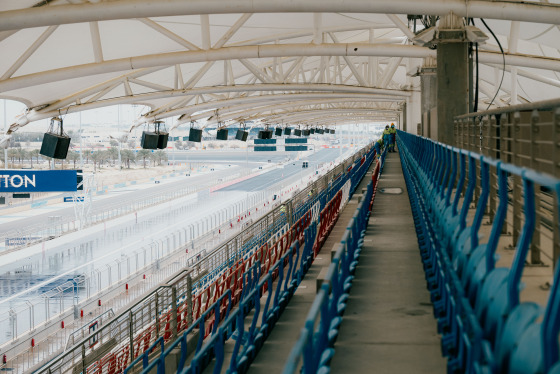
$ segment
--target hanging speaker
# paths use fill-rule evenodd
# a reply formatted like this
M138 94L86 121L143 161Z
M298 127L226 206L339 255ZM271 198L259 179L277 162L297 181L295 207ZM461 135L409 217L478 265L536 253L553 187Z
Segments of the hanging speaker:
M295 129L294 131L294 135L300 137L298 136L302 136L302 130L300 129Z
M309 129L306 129L302 131L303 136L310 136L310 132L311 133Z
M219 140L228 140L228 129L224 128L225 129L218 129L217 131L217 135L216 139Z
M331 129L330 132L331 134L335 134L335 129Z
M271 139L272 137L272 130L260 130L258 134L258 139Z
M314 134L315 133L315 129L314 128L310 128L312 129L306 130L310 132L310 134Z
M324 134L324 130L322 129L318 129L320 128L316 129L316 133L320 134Z
M65 159L67 156L68 150L70 143L70 137L64 136L59 135L51 133L45 133L43 139L39 154L52 158L59 159Z
M165 132L159 132L158 135L157 149L166 149L167 147L168 140L169 134Z
M241 129L238 129L237 133L236 134L236 140L245 141L247 141L248 133L248 132Z
M275 135L278 136L282 136L282 128L278 127L275 130Z
M290 135L291 133L291 128L287 127L284 129L284 134L286 135Z
M144 131L143 130L140 144L143 149L158 149L159 135L155 133Z
M201 142L202 136L202 129L191 128L189 134L189 141L196 142Z

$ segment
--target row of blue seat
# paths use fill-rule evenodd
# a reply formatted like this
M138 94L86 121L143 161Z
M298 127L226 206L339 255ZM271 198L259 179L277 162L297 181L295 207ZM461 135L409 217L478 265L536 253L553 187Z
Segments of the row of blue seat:
M229 366L228 372L245 372L265 341L313 261L313 247L317 233L318 222L312 222L304 232L305 242L301 249L298 240L269 271L266 275L260 275L261 264L257 263L244 274L245 284L238 308L230 312L231 294L229 290L216 302L174 342L166 348L162 339L158 340L142 355L137 358L126 370L131 370L134 366L142 363L143 373L147 373L156 369L158 373L166 373L165 359L175 348L180 347L181 355L177 372L186 373L201 373L214 358L214 372L220 372L224 361L224 343L232 337L236 342ZM213 314L216 321L220 321L220 308L223 308L226 297L228 307L222 324L215 323L210 337L202 345L202 334L195 350L193 359L187 366L186 361L191 352L187 352L187 337L195 328L204 331L207 319ZM335 196L335 189L340 187L348 180L357 180L363 177L374 155L369 151L365 163L345 175L314 199L314 202L325 200L327 196ZM147 357L159 348L159 355L150 363ZM262 309L260 299L266 292L268 296ZM244 321L253 308L253 313L250 321ZM244 324L249 324L249 329L245 331ZM305 205L310 209L312 201ZM258 321L262 321L260 327L256 327ZM249 250L247 245L243 250ZM272 282L277 282L274 288Z
M355 272L363 245L365 233L370 214L370 209L378 177L381 172L386 154L385 151L380 160L379 169L374 170L374 176L368 184L366 193L363 197L348 225L329 267L321 288L317 294L307 315L305 323L300 335L290 354L283 371L284 374L292 374L300 371L306 374L317 373L326 374L330 372L330 364L335 352L334 344L337 338L354 277ZM358 183L353 183L352 193L357 187ZM369 168L369 162L365 167Z
M156 369L158 374L166 373L166 357L172 353L175 348L180 347L180 355L177 373L200 373L215 359L214 372L221 372L224 360L224 343L232 337L236 342L229 366L229 372L244 372L268 336L294 292L300 279L308 269L313 258L313 239L317 229L316 223L312 223L306 230L305 243L301 249L298 241L294 242L291 248L269 271L266 275L261 276L261 264L257 261L243 276L243 291L238 308L232 311L229 307L225 309L225 316L220 317L220 310L225 304L231 305L231 293L229 289L196 321L175 341L165 348L162 342L157 341L143 355L139 357L125 370L125 374L142 362L142 373L146 374ZM224 320L221 324L215 323L210 337L204 341L204 334L200 333L198 342L194 352L187 352L187 338L196 329L201 332L205 331L205 324L211 314L217 321ZM159 354L149 363L148 356L159 347ZM263 308L261 309L260 299L267 292L267 297ZM246 317L255 308L250 321L245 321ZM193 358L187 365L187 356L194 354ZM257 329L257 323L260 319L263 323ZM274 273L278 273L278 279L273 278ZM245 330L246 322L250 327ZM286 263L288 268L285 273Z
M545 373L560 370L560 363L551 369L558 360L558 335L560 328L560 288L557 283L560 278L559 266L555 270L554 283L545 309L533 302L520 302L521 279L535 226L535 184L546 188L554 195L556 203L553 209L559 210L560 180L471 152L398 131L398 142L403 169L415 222L419 245L439 331L442 335L442 352L448 359L448 372L485 373ZM523 201L524 223L510 268L496 267L496 251L507 215L508 199L508 176L519 176L523 182ZM480 229L490 193L490 169L494 170L498 178L498 191L499 205L493 220L490 235L486 243L481 243L482 236ZM467 219L477 182L477 170L480 170L480 193L472 223ZM463 202L459 210L459 203L462 196Z

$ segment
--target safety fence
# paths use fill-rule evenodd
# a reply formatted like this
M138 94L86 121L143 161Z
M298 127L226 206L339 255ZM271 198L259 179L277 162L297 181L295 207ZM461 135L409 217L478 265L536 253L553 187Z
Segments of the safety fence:
M84 242L77 247L60 250L60 259L72 250L74 254L93 253L94 249L112 245L139 233L150 233L152 228L167 223L167 234L119 256L107 251L103 257L96 258L96 266L87 263L37 284L25 285L25 279L3 279L0 283L1 289L12 292L11 284L24 283L24 289L16 295L0 300L0 318L2 353L11 358L11 365L28 368L54 352L66 346L73 329L80 326L84 315L92 318L109 309L118 311L182 268L205 256L209 250L243 227L237 224L232 231L228 222L244 211L248 204L252 206L253 213L260 208L265 215L272 207L269 203L264 208L260 205L265 198L264 192L256 192L190 225L182 224L180 229L169 224L203 203L189 201L178 203L172 208L139 220L125 223L82 238ZM255 234L250 230L245 230L244 237ZM235 235L232 241L242 243Z
M271 247L267 243L259 248L245 261L241 261L229 270L228 274L217 280L207 298L207 303L214 302L213 306L207 306L206 311L213 310L213 316L202 314L194 324L178 339L166 348L163 341L153 343L142 356L133 361L125 371L140 372L139 366L142 365L142 373L156 372L201 373L208 365L213 364L213 372L219 372L227 365L227 372L245 372L263 345L314 259L324 241L318 240L318 226L325 237L334 226L341 208L342 191L340 189L319 213L314 214L314 208L320 205L317 202L277 241ZM370 152L356 163L354 172L347 175L347 180L360 181L374 157L374 153ZM187 349L189 340L196 339L191 334L198 330L198 344L191 352ZM235 341L231 355L226 356L224 347L232 337ZM320 201L323 196L319 196L313 200ZM230 313L230 307L239 306ZM202 344L203 337L210 337ZM264 301L260 299L266 294L268 295ZM228 303L219 300L225 300L226 292ZM187 357L192 357L188 365ZM220 320L224 321L218 326Z
M525 167L560 178L560 153L558 146L560 142L560 99L511 106L481 112L471 113L456 117L455 122L455 146L473 152L521 167ZM522 193L522 178L516 175L510 175L509 182L511 191L509 208L512 212L504 229L513 234L513 242L517 242L521 233L523 200ZM552 196L546 189L540 189L535 199L538 214L535 223L536 230L545 234L551 230L554 201ZM535 235L531 244L530 261L533 265L556 263L560 256L560 240L556 237L552 254L544 252L539 235ZM490 174L490 194L488 208L490 218L495 215L497 203L497 177L494 167ZM475 190L475 202L480 193L479 184Z
M297 214L292 207L293 201L287 201L288 210L278 207L224 245L217 248L188 264L190 269L173 278L187 284L185 289L190 291L190 296L186 296L187 292L172 285L160 287L160 292L155 291L97 331L93 331L89 337L76 344L72 349L43 367L40 372L64 372L72 367L84 367L91 372L103 372L119 363L123 365L141 354L163 334L171 328L172 338L189 326L191 322L206 311L219 294L223 293L227 282L235 282L236 276L239 277L243 268L254 253L260 253L259 261L275 261L289 246L296 239L303 240L303 231L308 224L313 210L313 206L296 221ZM319 191L318 186L321 181L315 181L311 187L319 201L327 194L332 194L332 182L326 190ZM345 179L351 179L354 173L363 169L357 161L354 170L338 177ZM278 230L267 238L253 240L256 232L269 233ZM294 222L288 233L282 234L287 221ZM324 176L325 180L336 181L334 171ZM272 247L269 242L274 235L281 238ZM176 320L175 315L183 315L180 323ZM90 346L91 339L101 343ZM263 252L262 247L264 241L268 252ZM224 265L237 261L228 268ZM308 204L302 199L301 205ZM260 252L255 250L261 248Z
M442 335L442 352L448 359L448 371L470 373L560 373L558 337L560 330L559 316L560 306L560 267L556 266L553 285L545 308L536 302L520 301L521 282L532 239L536 235L535 224L538 211L535 202L541 189L546 190L553 198L551 229L556 239L558 234L558 197L560 193L560 181L554 177L473 152L437 143L427 139L399 132L398 141L405 179L407 185L428 287L434 307L434 314L438 321L438 330ZM503 230L509 212L508 179L514 176L522 179L523 223L512 260L508 267L497 266L497 247L511 240ZM497 177L497 208L493 216L490 234L484 244L481 226L491 196L490 179L491 170ZM469 219L469 207L474 197L478 179L480 193L473 218Z
M192 194L205 190L226 180L236 177L240 174L227 175L225 171L218 171L212 180L195 186L187 186L164 192L155 192L139 199L123 200L114 203L109 206L105 205L98 207L87 207L90 211L82 218L86 221L80 223L75 214L53 215L48 222L34 225L26 225L16 229L0 234L0 252L12 251L58 237L67 233L73 232L82 228L110 220L145 209ZM79 190L75 195L80 199L75 208L80 209L82 204L87 203L93 193L92 188L87 195L81 194Z
M377 163L372 175L372 180L367 184L367 189L347 227L341 241L338 245L320 289L317 294L308 313L301 333L291 352L283 371L284 374L301 373L307 374L316 373L328 373L330 369L330 363L335 352L334 347L342 320L355 272L363 245L365 233L376 193L378 180L386 153L384 153ZM358 186L354 183L353 190Z

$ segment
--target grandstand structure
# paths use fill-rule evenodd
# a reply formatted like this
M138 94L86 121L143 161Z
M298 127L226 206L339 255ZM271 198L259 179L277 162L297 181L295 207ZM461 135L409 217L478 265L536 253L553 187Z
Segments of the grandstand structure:
M132 130L170 119L169 134L181 125L201 135L200 128L259 128L260 152L276 152L276 138L282 135L295 151L308 150L297 138L324 135L351 124L397 124L396 153L377 154L372 143L357 147L284 197L266 197L260 212L247 202L238 218L236 235L215 239L194 257L185 257L196 246L192 235L176 257L156 261L174 270L129 299L129 281L118 283L110 296L128 295L120 309L86 318L78 303L63 319L52 318L11 335L9 341L0 345L1 369L13 372L68 373L334 372L425 373L560 373L560 225L560 1L412 0L311 0L289 1L267 0L5 0L0 5L0 99L23 102L27 110L6 122L0 145L6 148L12 135L34 122L116 105L143 105L147 108L120 137L124 140ZM234 228L225 208L216 214L215 231ZM82 327L61 335L70 318ZM147 273L131 274L135 282L144 282ZM9 321L25 319L10 311Z

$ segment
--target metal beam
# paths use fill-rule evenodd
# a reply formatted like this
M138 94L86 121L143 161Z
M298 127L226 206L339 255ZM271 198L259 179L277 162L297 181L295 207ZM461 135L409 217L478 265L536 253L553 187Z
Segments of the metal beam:
M358 113L378 113L386 115L387 114L395 114L399 111L391 110L381 110L374 108L319 108L321 109L300 110L296 111L292 111L269 115L262 117L268 120L275 121L279 119L289 119L300 115L304 116L307 114L315 114L321 112L325 112L343 114L349 113L353 114Z
M402 100L412 94L408 91L379 89L375 88L352 86L321 84L245 84L247 85L225 86L216 86L195 88L188 90L183 89L146 93L103 100L102 102L90 102L78 105L71 105L67 107L57 106L57 103L65 103L69 104L75 102L75 98L57 102L35 113L43 115L33 117L32 121L53 117L60 109L65 113L76 113L81 111L95 109L107 106L138 103L153 100L174 97L189 96L193 97L199 95L213 93L258 92L299 92L359 93L375 95L392 96ZM118 84L119 80L110 80L102 89L109 87L109 91L104 91L103 95L115 88Z
M246 0L224 1L194 0L168 0L164 2L149 0L119 0L121 1L78 4L60 5L45 7L11 10L0 12L0 31L54 25L107 20L184 15L253 13L314 13L318 12L335 13L419 14L443 16L451 12L461 17L514 20L539 23L556 24L560 18L560 7L556 4L530 3L520 3L508 1L496 1L432 0L428 2L413 0L372 1L354 0L307 0L303 2L268 0Z
M158 32L179 44L190 50L199 50L201 49L194 44L176 34L164 27L148 18L142 18L138 20Z
M268 35L233 43L229 46L237 46L261 44L265 44L282 40L286 40L314 36L314 30L304 30L289 33L275 34L272 36ZM362 30L371 28L376 29L385 29L390 28L394 25L388 23L384 24L356 23L351 24L353 25L344 26L326 27L323 24L322 33L337 32L344 32Z
M202 40L202 47L205 51L206 50L210 49L211 43L210 31L209 14L201 14L200 17L201 36Z
M287 115L281 118L281 120L289 122L295 121L314 120L325 117L341 117L346 116L355 118L358 117L366 118L372 121L376 120L378 118L386 118L391 115L387 113L378 113L373 109L371 110L344 111L338 110L332 110L314 111L299 113L295 113ZM279 119L274 119L264 116L266 117L260 117L267 121L276 121ZM393 117L397 115L397 110L395 113Z
M374 121L391 121L397 118L398 115L396 110L394 115L380 113L376 114L374 110L367 112L345 113L333 111L334 112L324 111L319 111L312 113L284 117L281 121L304 124L310 122L314 125L318 122L322 125L332 125L333 120L340 121L353 121L360 120L360 122L366 122L370 123ZM262 119L266 121L268 117L253 116L247 119Z
M265 83L272 83L274 80L263 71L261 70L251 62L245 59L239 59L240 62L253 74L262 82Z
M401 21L399 17L394 14L386 14L386 15L405 35L411 42L415 36L415 34Z
M157 91L168 91L172 90L172 88L167 86L165 86L151 82L134 78L129 78L129 82L133 83L149 88L153 89Z
M385 88L392 79L397 69L402 61L402 57L398 58L392 58L389 64L388 64L383 72L383 75L379 84L380 87Z
M313 14L314 34L312 43L318 45L323 42L322 25L322 13L315 13Z
M518 45L519 33L519 22L514 20L511 24L508 50L509 48L509 53L516 54ZM518 90L517 77L517 67L512 67L510 72L511 76L511 88L510 105L514 105L518 104L518 99L517 94Z
M435 51L423 47L407 45L372 45L368 43L351 43L347 44L324 44L316 46L311 44L289 44L236 47L226 47L204 51L188 51L157 54L110 60L95 64L87 64L68 67L20 76L0 81L0 91L6 92L20 88L80 77L141 68L169 66L182 63L214 61L229 59L266 58L292 56L373 56L422 58L430 56L435 57ZM506 64L556 71L560 70L560 59L537 56L515 55L506 55ZM498 64L502 63L501 54L490 52L481 52L478 59L482 63L491 63Z
M345 98L333 98L331 99L325 98L319 99L290 101L257 107L252 103L246 103L237 105L233 107L229 107L220 109L220 116L229 120L238 120L246 118L259 117L264 116L266 112L275 113L279 110L285 109L302 110L306 109L310 106L327 104L327 106L330 102L338 104L346 103L351 105L357 101L366 104L371 104L371 101L367 99ZM209 113L209 111L192 116L186 116L179 121L178 124L206 118ZM345 109L347 113L353 109ZM383 99L379 98L378 100L392 100L390 99ZM375 108L371 108L371 110L378 110Z
M114 86L114 84L120 82L129 78L135 78L155 72L162 68L158 68L144 69L140 69L118 77L109 80L90 87L86 89L70 95L60 99L44 108L40 111L48 111L54 108L59 108L64 107L80 99L90 96L95 93L99 92L109 86Z
M96 63L102 62L103 60L103 54L101 41L98 22L94 21L96 22L90 22L89 24L92 43L94 55L94 59Z
M346 63L352 72L352 73L360 85L364 86L368 86L366 81L362 75L354 65L348 56L343 56L344 59ZM329 35L335 44L340 42L334 33L329 33Z
M123 83L126 95L128 96L132 96L134 95L130 85L128 79L125 79Z
M174 82L175 88L184 87L184 84L182 71L180 65L181 64L176 64L175 67L175 77Z
M227 41L229 41L234 34L242 27L251 16L251 14L243 14L230 28L215 44L213 47L214 49L223 47Z
M197 112L201 112L205 110L212 110L218 108L225 108L240 104L270 103L274 103L290 101L296 101L312 99L334 99L335 101L347 98L357 100L362 99L372 101L379 99L394 101L402 101L402 99L392 96L377 95L352 93L322 93L301 93L264 95L233 98L221 101L214 101L198 105L193 105L172 110L153 116L146 117L147 121L180 115L184 115L189 116ZM224 110L220 109L221 113Z
M12 65L2 76L0 80L5 80L11 77L27 60L44 42L57 28L59 26L51 26L46 29L18 59Z

